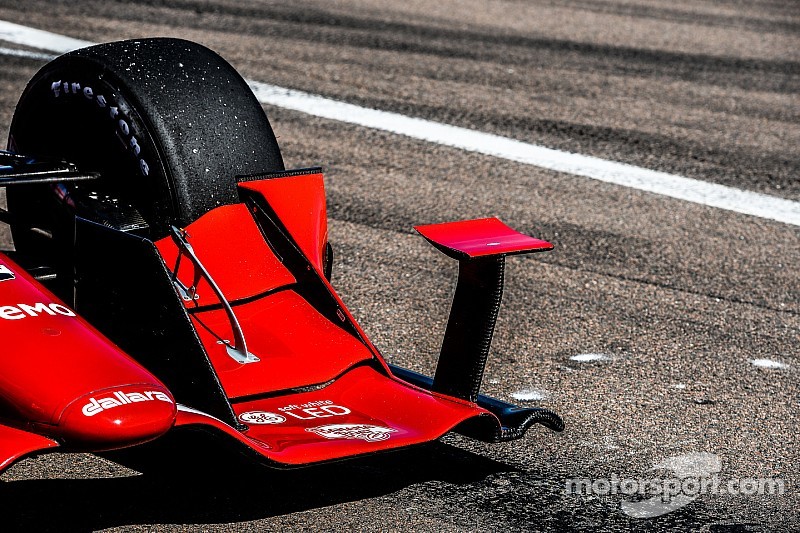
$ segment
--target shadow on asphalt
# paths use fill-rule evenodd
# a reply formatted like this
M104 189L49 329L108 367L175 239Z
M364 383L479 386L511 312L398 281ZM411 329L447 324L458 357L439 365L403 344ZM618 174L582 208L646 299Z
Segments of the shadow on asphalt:
M34 531L97 530L109 527L142 524L220 524L260 519L390 494L411 485L436 480L454 484L474 483L496 473L514 471L512 467L439 442L413 448L327 464L288 470L282 470L256 464L209 439L199 442L195 439L190 447L180 448L187 443L171 442L165 445L175 452L167 452L154 446L134 448L124 454L104 455L108 458L147 473L128 477L85 479L38 479L0 483L0 499L7 519L3 530Z

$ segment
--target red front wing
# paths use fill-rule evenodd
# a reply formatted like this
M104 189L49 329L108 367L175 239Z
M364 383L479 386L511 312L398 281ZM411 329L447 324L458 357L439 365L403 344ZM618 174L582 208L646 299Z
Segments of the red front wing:
M118 301L153 293L153 286L171 285L172 290L154 298L173 314L183 313L193 333L175 341L184 349L192 342L206 363L200 367L217 388L215 401L188 386L178 364L157 373L186 407L178 411L177 426L204 425L229 435L258 452L269 462L294 465L325 461L432 441L453 429L489 442L518 438L536 421L559 431L563 426L558 416L544 409L523 409L478 394L496 311L482 301L485 292L496 297L503 286L494 278L476 284L461 279L452 315L467 314L482 325L467 332L462 324L449 325L435 380L387 365L324 276L327 235L323 178L318 169L266 175L240 180L241 204L219 207L172 236L133 251L120 237L97 228L87 228L88 243L96 239L100 250L119 250L119 259L131 265L153 265L153 255L161 266L161 281L151 278L138 289L122 288ZM481 256L462 260L462 270L501 268L505 255L551 249L551 244L516 233L496 219L417 228L429 239L457 254ZM155 368L150 345L120 342L149 369ZM88 295L82 309L100 319L101 298ZM130 329L111 327L114 339L140 336ZM457 347L447 337L463 339L474 346ZM135 286L133 275L115 276ZM90 266L85 278L103 274Z
M0 332L4 340L0 385L4 411L0 468L23 455L61 445L69 449L101 450L130 445L157 437L174 426L197 426L230 438L260 455L267 463L289 465L314 463L429 442L452 430L489 442L520 438L534 422L560 431L564 425L555 413L539 408L524 409L478 394L502 291L504 256L550 249L551 244L519 234L494 218L416 228L439 249L460 261L460 277L436 375L433 379L388 365L360 328L326 278L328 251L323 178L318 169L266 175L239 180L241 203L217 208L157 243L78 218L75 241L76 308L88 321L79 317L7 258L0 259L16 275L12 282L0 282ZM116 342L120 349L97 332L89 322Z

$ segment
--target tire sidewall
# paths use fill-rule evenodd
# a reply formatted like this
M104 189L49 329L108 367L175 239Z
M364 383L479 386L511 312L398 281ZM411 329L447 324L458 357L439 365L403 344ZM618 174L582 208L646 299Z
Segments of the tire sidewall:
M175 187L161 150L150 133L153 129L138 110L136 101L112 74L88 62L64 58L48 65L29 83L18 104L10 130L9 149L35 157L63 159L76 164L81 170L101 172L102 176L96 187L117 194L141 211L155 235L166 233L169 223L184 223L186 218L180 207L183 203L174 196ZM8 194L9 210L31 219L44 215L58 200L58 194L42 195L41 188L9 189ZM46 211L37 214L38 208Z

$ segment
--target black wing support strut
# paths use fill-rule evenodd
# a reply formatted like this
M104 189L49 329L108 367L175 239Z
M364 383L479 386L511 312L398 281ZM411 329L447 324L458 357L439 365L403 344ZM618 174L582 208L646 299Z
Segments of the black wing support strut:
M523 408L479 394L503 292L505 259L507 255L522 254L552 250L553 244L518 233L496 218L489 218L415 227L417 231L444 254L459 261L459 275L437 367L433 379L398 367L391 367L395 375L422 388L477 404L494 414L501 423L478 419L468 421L456 430L473 438L493 442L511 440L521 437L533 423L539 423L556 431L564 430L564 423L557 414L542 408Z

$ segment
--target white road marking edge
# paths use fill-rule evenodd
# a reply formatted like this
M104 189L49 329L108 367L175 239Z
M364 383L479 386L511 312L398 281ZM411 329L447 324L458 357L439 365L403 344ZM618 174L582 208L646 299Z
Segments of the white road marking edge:
M420 140L470 151L560 172L584 177L735 212L794 225L800 227L800 202L693 179L593 157L555 150L496 135L384 111L365 108L304 92L255 81L247 81L261 103L298 111L315 116L380 130ZM57 53L64 53L93 43L64 36L0 20L0 40ZM40 58L41 54L0 48L0 54L6 54Z

